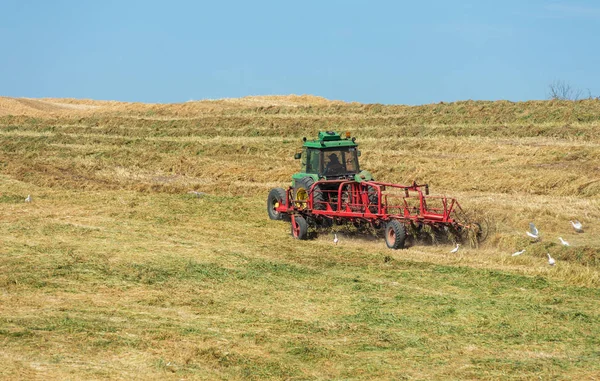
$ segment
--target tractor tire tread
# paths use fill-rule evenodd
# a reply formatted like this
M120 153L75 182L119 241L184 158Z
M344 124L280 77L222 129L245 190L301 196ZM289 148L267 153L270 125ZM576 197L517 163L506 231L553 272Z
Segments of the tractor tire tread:
M286 215L283 213L278 212L274 210L274 206L275 202L284 203L285 205L287 196L286 191L282 188L273 188L269 193L267 200L267 211L268 215L271 220L284 220Z
M406 233L404 225L397 220L390 220L387 224L385 230L385 238L387 247L395 250L404 248L406 237Z
M302 216L300 215L296 215L291 221L291 232L293 237L300 240L306 240L308 237L308 223L306 219ZM294 220L298 227L298 232L297 237L294 233Z

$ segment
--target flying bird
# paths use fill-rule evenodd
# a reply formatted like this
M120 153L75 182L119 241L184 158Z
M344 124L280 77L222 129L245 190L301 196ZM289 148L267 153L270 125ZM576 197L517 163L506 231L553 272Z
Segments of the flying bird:
M31 196L29 194L25 200L25 202L31 202L32 200Z
M515 256L518 256L522 254L527 250L524 249L520 251L518 251L512 254L513 258Z
M532 223L530 223L529 226L530 226L530 230L525 233L528 235L528 236L537 240L539 239L539 232L535 225Z
M339 240L336 233L334 233L334 237L333 241L336 246Z
M577 220L573 221L570 221L575 231L579 233L583 232L583 228L582 223Z
M558 237L560 241L563 246L570 246L569 242L565 241L562 237Z
M459 244L457 243L455 248L450 251L450 253L455 253L457 252L459 248Z
M547 253L548 259L548 263L550 266L554 266L556 262L554 258L553 259L549 253Z

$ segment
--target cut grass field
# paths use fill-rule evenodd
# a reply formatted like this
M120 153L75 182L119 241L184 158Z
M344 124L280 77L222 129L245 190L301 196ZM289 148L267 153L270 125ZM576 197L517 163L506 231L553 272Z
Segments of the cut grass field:
M0 136L0 344L0 378L13 379L488 379L596 379L600 377L600 102L465 102L414 107L346 104L307 97L257 97L234 100L192 102L180 105L151 105L69 100L19 100L0 98ZM455 196L466 209L483 212L494 222L494 232L483 247L450 254L451 246L416 245L401 251L389 251L382 240L339 231L340 243L333 246L331 234L302 242L291 239L288 224L268 220L264 207L269 188L286 185L299 163L292 158L304 137L326 129L351 130L362 147L361 163L379 179L397 183L428 182L433 192ZM542 232L542 242L532 243L523 234L532 220ZM575 234L568 222L575 217L584 223L585 233ZM547 266L546 252L557 258L557 266ZM561 247L558 236L572 243L572 248ZM514 258L510 254L524 247L527 253ZM191 190L208 193L197 198ZM34 202L23 202L30 193Z

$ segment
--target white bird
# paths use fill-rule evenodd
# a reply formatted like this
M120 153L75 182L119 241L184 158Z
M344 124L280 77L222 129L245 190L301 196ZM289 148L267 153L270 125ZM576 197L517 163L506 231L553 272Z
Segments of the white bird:
M25 200L25 202L31 202L32 200L31 196L29 194Z
M583 232L583 228L582 223L577 220L573 221L570 221L575 231L581 233L579 232Z
M524 249L520 251L518 251L512 254L513 258L515 256L518 256L522 254L527 250Z
M336 246L339 240L336 233L334 233L334 239L333 241Z
M554 258L553 259L549 253L547 253L548 259L548 263L550 266L554 266L556 262Z
M562 237L558 237L560 241L563 246L570 246L569 242L565 241Z
M450 251L450 253L455 253L457 252L459 248L459 244L457 243L455 248Z
M527 235L532 238L537 239L535 240L539 239L539 232L535 225L532 223L530 223L529 226L530 226L530 230L526 232Z
M207 195L207 193L203 192L193 191L189 191L188 194L191 194L198 198L202 197Z

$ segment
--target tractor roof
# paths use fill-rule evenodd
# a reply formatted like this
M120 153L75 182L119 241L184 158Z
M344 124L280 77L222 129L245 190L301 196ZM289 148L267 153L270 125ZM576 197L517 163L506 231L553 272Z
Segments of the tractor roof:
M358 144L354 142L354 138L350 138L348 133L346 134L347 138L342 138L341 134L331 131L325 132L319 132L318 138L314 140L308 140L304 142L303 146L306 147L321 149L339 147L356 147Z

